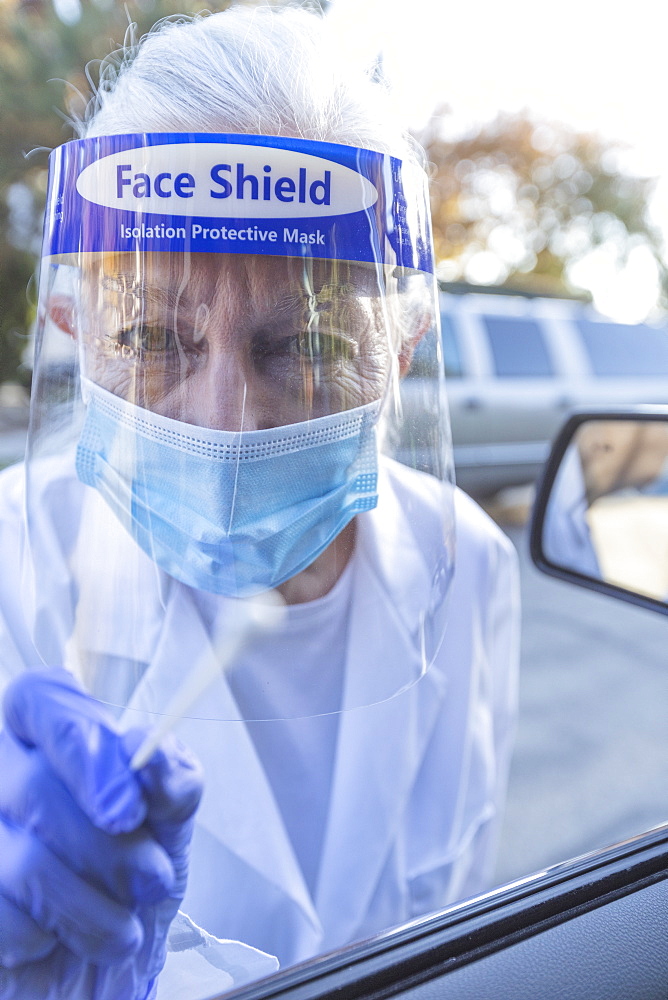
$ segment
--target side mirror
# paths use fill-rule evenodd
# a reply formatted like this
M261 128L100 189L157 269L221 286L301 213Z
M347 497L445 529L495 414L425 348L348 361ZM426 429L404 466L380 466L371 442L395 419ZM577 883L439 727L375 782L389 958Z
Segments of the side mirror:
M549 575L668 614L668 406L639 406L622 409L579 412L569 418L555 441L537 491L530 532L531 555L536 567Z

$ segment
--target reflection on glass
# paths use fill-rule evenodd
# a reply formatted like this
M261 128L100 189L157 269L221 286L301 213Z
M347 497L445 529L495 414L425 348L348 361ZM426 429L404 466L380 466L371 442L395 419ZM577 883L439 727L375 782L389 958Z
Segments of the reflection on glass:
M668 421L650 420L590 420L580 426L564 456L555 481L546 512L543 542L546 556L554 564L664 602L668 601Z

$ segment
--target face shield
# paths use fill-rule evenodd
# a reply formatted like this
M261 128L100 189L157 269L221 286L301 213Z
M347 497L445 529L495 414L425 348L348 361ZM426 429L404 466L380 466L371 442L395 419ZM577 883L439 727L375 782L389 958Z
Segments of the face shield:
M69 142L51 154L27 468L28 567L26 597L34 622L34 642L46 663L64 663L95 696L121 709L167 718L175 713L199 720L270 720L324 715L385 701L425 674L442 640L453 555L451 455L425 177L417 167L382 153L307 140L246 135L152 134L101 137ZM325 623L331 632L332 678L324 684L301 684L298 669ZM389 618L401 636L402 652L387 663L373 661L374 635L381 639ZM190 697L176 697L193 674L202 679ZM212 696L214 681L225 695Z

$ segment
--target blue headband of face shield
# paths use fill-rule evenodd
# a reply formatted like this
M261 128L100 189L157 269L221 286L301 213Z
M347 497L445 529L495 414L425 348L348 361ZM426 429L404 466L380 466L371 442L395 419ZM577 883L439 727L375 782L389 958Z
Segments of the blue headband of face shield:
M298 260L308 270L350 262L382 275L429 272L433 269L427 213L405 197L402 162L386 155L345 146L294 139L240 135L150 134L93 138L67 144L54 153L50 199L57 209L48 215L45 240L49 258L127 257L133 261L135 284L145 284L151 259L196 260L202 255L237 255ZM133 367L132 391L105 382L83 352L85 418L77 453L77 473L83 482L96 488L145 552L170 575L197 589L239 597L278 585L310 565L357 513L374 507L377 499L377 425L383 392L371 399L338 401L331 408L305 409L304 418L260 429L223 430L159 406L136 387L147 379L132 356L133 345L121 345Z

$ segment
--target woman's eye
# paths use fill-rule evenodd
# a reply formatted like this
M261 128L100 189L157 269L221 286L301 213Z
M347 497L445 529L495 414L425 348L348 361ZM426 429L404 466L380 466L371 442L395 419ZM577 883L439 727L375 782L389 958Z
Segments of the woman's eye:
M301 361L316 363L327 363L346 362L354 360L357 354L356 345L346 338L335 334L316 331L307 331L280 340L281 348L285 353L297 358Z
M118 342L122 348L140 354L144 353L151 354L164 354L176 352L178 348L177 338L173 331L159 325L139 324L123 329L118 333Z

